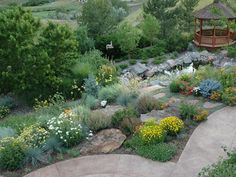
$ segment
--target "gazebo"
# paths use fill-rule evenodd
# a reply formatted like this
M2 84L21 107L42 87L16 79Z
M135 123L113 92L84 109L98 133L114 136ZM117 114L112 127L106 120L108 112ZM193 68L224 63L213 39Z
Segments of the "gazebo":
M236 42L235 38L235 34L231 28L229 24L231 23L231 24L236 22L236 14L229 8L218 0L214 0L214 2L213 3L198 11L194 13L195 19L195 34L193 42L198 46L201 47L211 48L215 48L227 46L235 43Z

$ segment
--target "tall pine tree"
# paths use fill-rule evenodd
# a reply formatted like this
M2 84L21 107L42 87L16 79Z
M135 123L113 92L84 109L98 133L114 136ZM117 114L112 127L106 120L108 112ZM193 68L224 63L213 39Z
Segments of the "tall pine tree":
M160 33L164 38L170 35L173 31L176 25L177 21L177 14L176 7L178 0L148 0L146 4L145 4L143 8L145 13L150 14L154 16L159 20L161 28L160 31Z

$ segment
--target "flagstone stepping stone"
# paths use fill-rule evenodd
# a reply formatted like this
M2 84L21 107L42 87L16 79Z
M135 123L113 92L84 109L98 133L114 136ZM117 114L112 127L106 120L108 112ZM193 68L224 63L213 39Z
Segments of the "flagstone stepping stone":
M140 88L140 93L143 94L147 94L152 92L156 90L158 90L163 88L165 88L159 85L153 85L155 86L145 87L141 89Z
M146 122L149 118L155 118L157 121L158 122L164 118L171 116L175 116L179 117L179 113L173 108L168 108L164 110L154 110L146 114L141 114L141 117L140 118L142 122Z
M126 138L126 136L118 129L107 129L99 132L88 141L83 144L81 149L80 152L82 155L95 154L105 153L109 153L119 148L123 143Z
M113 114L118 111L123 109L125 108L119 105L109 105L107 106L106 107L106 108L94 110L96 112L101 112L107 116L110 117L112 117Z
M193 100L187 100L186 103L190 104L195 105L199 103L199 100L195 99Z
M164 93L159 93L153 96L155 99L159 99L164 97L166 94Z
M215 103L209 102L205 102L203 106L204 108L209 109L210 109L223 105L222 103Z

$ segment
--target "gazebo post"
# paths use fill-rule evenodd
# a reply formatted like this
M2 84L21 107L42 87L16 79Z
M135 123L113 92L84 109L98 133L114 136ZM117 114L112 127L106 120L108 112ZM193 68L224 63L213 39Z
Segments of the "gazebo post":
M215 24L214 22L213 34L212 43L213 49L215 47L216 41L215 28Z
M202 29L203 21L204 20L200 19L200 36L199 45L201 45L202 37Z

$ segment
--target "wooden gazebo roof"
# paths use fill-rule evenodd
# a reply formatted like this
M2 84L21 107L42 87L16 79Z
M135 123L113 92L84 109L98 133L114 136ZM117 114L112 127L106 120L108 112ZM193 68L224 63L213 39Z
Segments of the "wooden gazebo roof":
M195 13L195 18L202 19L210 20L211 19L215 19L215 20L223 18L231 19L235 19L236 18L236 14L229 8L218 0L215 0L213 3L200 10L196 12ZM211 12L215 9L219 10L220 14Z

